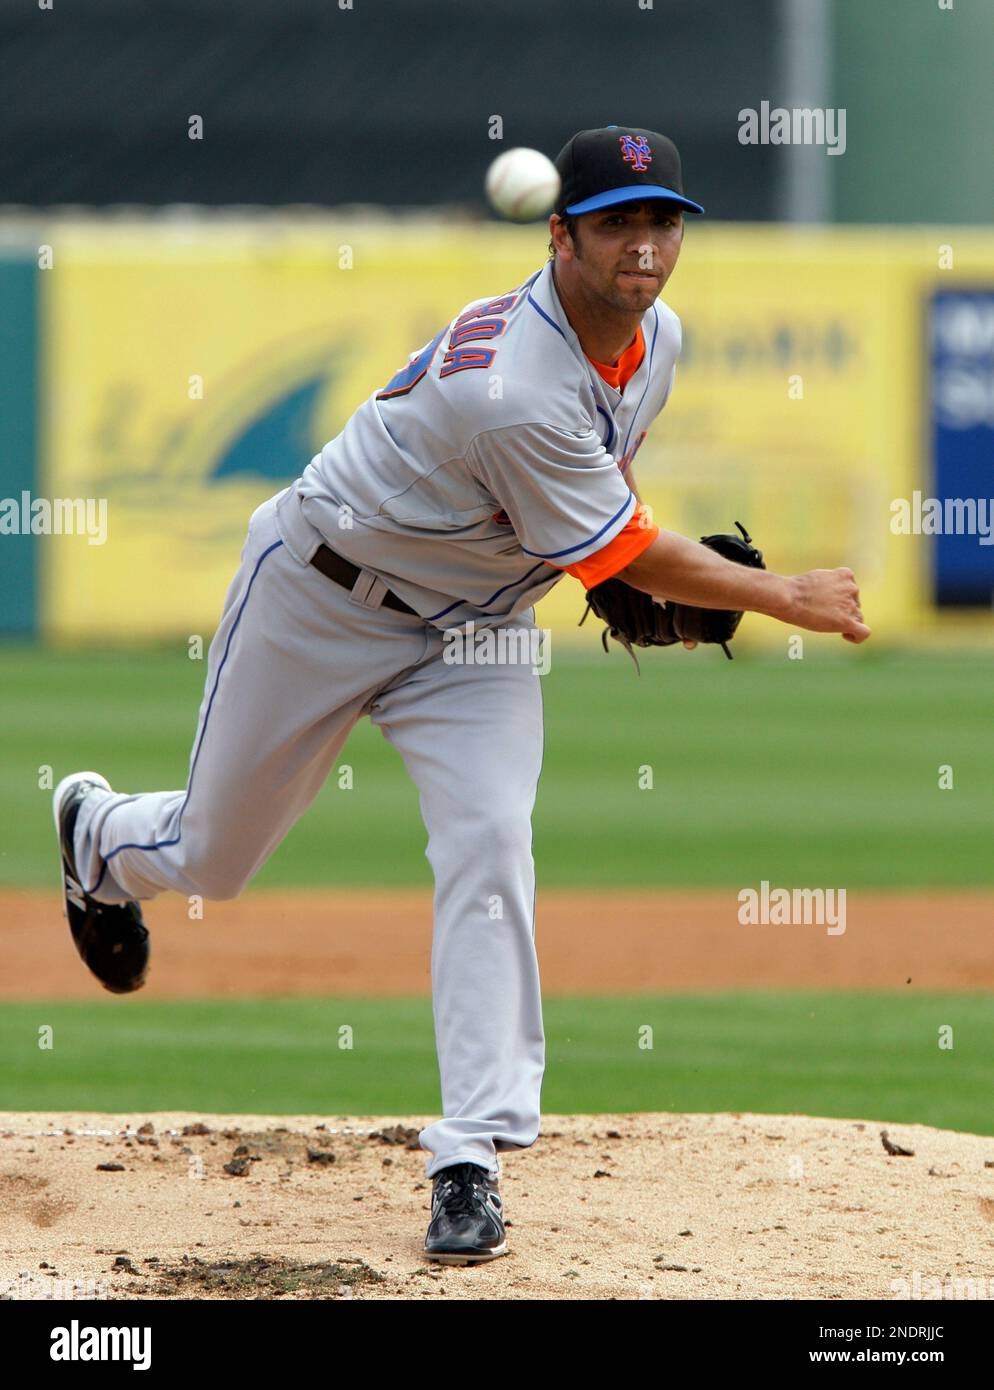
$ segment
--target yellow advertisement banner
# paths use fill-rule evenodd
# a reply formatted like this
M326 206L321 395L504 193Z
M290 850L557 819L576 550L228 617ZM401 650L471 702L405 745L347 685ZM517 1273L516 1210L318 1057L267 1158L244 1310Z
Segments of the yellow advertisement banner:
M56 639L153 637L212 632L254 506L298 475L353 410L468 300L508 290L545 261L543 228L445 226L428 222L64 223L51 233L55 267L45 276L43 477L48 496L106 499L107 534L103 544L75 536L47 549L43 630ZM940 272L938 233L690 226L680 262L664 297L684 321L684 349L672 398L637 456L638 484L660 525L694 536L744 523L777 571L849 564L861 579L866 613L880 635L904 635L930 622L922 538L892 535L890 503L922 485L924 462L923 342L925 293L939 281L994 279L994 237L963 233L955 271ZM540 623L571 634L584 602L578 585L567 577L541 606ZM750 618L742 640L784 640L783 627Z

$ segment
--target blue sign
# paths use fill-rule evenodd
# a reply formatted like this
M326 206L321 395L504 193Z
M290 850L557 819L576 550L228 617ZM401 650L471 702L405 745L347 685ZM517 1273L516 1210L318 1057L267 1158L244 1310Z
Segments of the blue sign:
M923 533L935 536L933 556L934 598L939 606L991 607L994 600L994 345L994 288L971 290L945 290L932 295L929 322L931 440L933 465L931 496L912 507Z

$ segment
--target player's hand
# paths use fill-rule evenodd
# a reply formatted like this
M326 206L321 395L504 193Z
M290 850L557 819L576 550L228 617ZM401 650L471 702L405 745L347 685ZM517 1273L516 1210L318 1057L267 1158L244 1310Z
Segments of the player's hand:
M698 644L697 641L689 641L685 640L682 644L686 649L691 650L695 649Z
M815 632L838 633L850 642L861 643L871 635L871 631L864 621L860 605L859 591L852 570L844 567L835 569L818 569L788 579L788 607L784 622Z

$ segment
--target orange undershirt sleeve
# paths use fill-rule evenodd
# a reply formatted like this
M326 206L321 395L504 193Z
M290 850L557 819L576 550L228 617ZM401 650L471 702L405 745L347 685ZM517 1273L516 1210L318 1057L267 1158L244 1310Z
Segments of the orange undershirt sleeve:
M639 506L635 512L623 529L602 549L574 565L556 567L576 578L588 589L615 575L645 551L659 533L659 525L648 521L648 517Z

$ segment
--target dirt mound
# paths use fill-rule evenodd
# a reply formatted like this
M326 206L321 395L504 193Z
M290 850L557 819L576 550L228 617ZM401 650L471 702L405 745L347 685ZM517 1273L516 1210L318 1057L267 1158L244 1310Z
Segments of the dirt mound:
M545 1117L543 1134L532 1151L504 1156L502 1186L509 1222L510 1256L472 1269L427 1264L421 1252L431 1193L416 1135L426 1119L0 1113L0 1297L208 1298L548 1298L553 1299L994 1297L994 1139L912 1126L788 1116L647 1114Z

